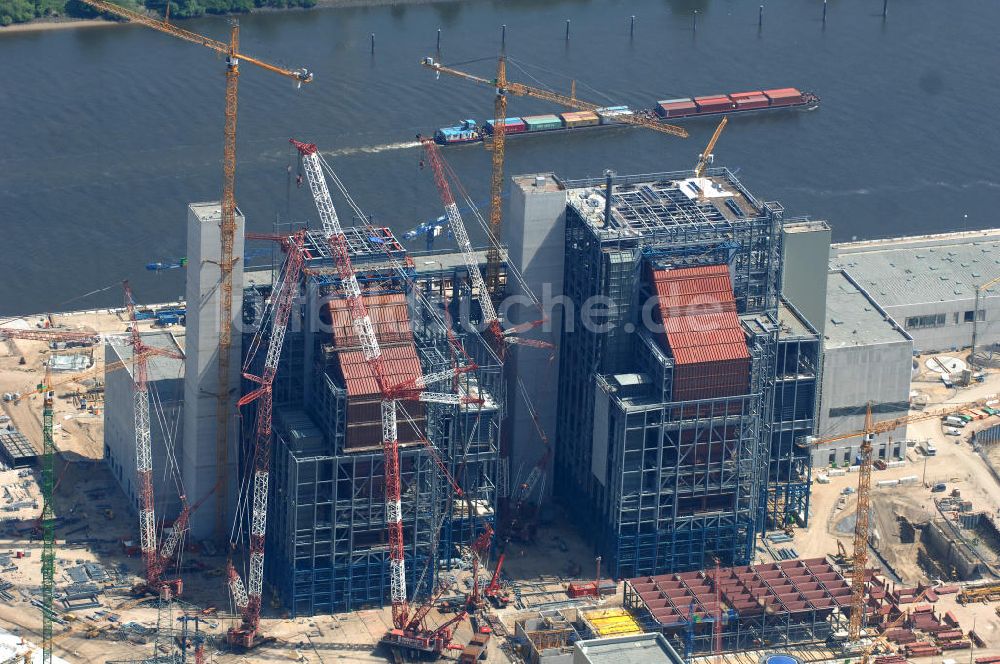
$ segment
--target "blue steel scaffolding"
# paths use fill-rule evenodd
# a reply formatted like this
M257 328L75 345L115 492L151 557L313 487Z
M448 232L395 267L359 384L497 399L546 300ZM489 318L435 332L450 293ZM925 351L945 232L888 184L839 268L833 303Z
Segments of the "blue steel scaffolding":
M274 449L268 529L267 582L292 616L307 616L381 606L388 600L389 585L382 446L351 444L345 434L353 416L369 419L365 403L351 405L337 362L338 349L332 343L326 304L339 293L333 258L320 232L306 235L309 254L300 299L287 336L275 382ZM409 329L424 374L472 360L479 368L439 387L444 391L456 391L482 401L458 406L428 404L417 413L414 403L400 405L400 462L408 592L412 596L426 596L436 587L439 568L447 568L494 518L499 431L504 395L500 363L478 333L455 329L453 338L469 358L456 358L440 318L440 304L432 288L420 298L411 289L417 271L389 230L348 228L346 232L352 260L366 295L377 297L408 292ZM463 493L459 497L430 454L429 445L434 446ZM259 317L266 288L247 295Z
M726 566L749 563L766 509L770 469L770 460L779 341L780 232L784 208L778 203L757 201L727 169L709 169L707 181L692 186L688 173L669 173L561 182L567 191L564 292L575 308L563 331L555 478L557 494L579 520L592 524L595 543L615 578L706 568L717 558ZM648 327L652 286L645 281L649 271L726 265L737 315L750 358L745 387L740 394L683 400L675 399L677 367L671 352ZM597 325L582 318L581 305L599 296L603 306Z

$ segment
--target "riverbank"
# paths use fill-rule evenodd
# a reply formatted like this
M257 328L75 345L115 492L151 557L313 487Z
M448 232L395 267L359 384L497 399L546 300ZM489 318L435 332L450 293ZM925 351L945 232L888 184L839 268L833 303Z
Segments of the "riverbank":
M40 32L76 28L109 27L126 24L125 22L98 18L44 17L21 23L0 27L0 36L10 33ZM253 10L251 14L293 11L309 11L317 9L340 8L373 7L404 5L413 5L436 4L459 2L470 2L475 0L317 0L317 4L311 8L294 7L282 9L268 8L264 7Z
M67 29L105 27L118 25L122 23L98 18L92 19L60 18L39 18L28 22L12 24L8 26L0 27L0 36L7 34L50 31Z

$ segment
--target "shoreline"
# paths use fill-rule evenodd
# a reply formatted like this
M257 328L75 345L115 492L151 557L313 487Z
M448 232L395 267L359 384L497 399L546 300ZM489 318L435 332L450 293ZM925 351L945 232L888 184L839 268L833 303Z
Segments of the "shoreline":
M0 27L0 36L7 34L38 32L43 32L76 28L111 27L121 22L107 20L99 18L88 19L80 18L39 18L23 23L17 23L6 26Z
M129 21L111 20L103 18L44 17L21 23L17 23L0 27L0 35L33 32L42 32L78 28L112 27L129 24ZM255 9L248 14L266 14L297 11L304 12L322 9L338 8L378 7L400 5L418 5L457 2L466 0L318 0L315 6L308 8L297 7L283 8L269 8L263 7ZM191 19L178 19L179 24ZM240 14L225 14L220 16L238 15Z

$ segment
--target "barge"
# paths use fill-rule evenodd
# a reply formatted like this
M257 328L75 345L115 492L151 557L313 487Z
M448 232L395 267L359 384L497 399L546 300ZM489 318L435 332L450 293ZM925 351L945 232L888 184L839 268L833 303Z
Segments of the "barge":
M505 118L505 135L510 136L525 134L574 131L592 128L623 126L628 123L627 116L639 115L662 122L673 122L678 120L719 115L768 112L794 109L811 110L819 106L820 100L815 94L792 88L782 88L719 95L661 100L651 109L632 109L627 106L614 106L582 111ZM457 125L436 129L434 140L441 145L451 145L482 142L494 133L494 120L489 120L482 124L468 118Z

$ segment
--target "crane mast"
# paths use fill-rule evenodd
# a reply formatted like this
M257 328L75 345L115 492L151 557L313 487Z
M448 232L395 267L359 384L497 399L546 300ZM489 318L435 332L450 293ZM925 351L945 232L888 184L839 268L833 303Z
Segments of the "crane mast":
M140 550L144 561L146 586L153 591L158 591L161 572L156 540L156 525L152 476L152 458L149 413L148 370L145 345L142 340L135 312L135 300L129 284L126 280L123 285L130 327L133 363L133 378L135 387L133 397L137 486L140 499L139 518Z
M232 337L232 292L233 250L236 227L235 178L236 156L236 137L239 71L238 47L239 43L239 25L234 20L231 24L230 44L226 55L226 69L223 178L223 188L221 201L220 240L220 297L216 408L216 483L220 491L216 501L215 531L218 538L223 532L228 484L227 470L228 464L230 401L229 391Z
M868 558L868 545L870 518L870 490L873 459L873 444L875 435L872 431L872 407L870 402L866 409L865 432L862 438L861 453L861 465L859 470L858 491L858 498L853 546L852 601L849 622L849 640L856 643L860 638L864 620L864 597L865 575Z
M142 339L136 315L136 302L128 281L124 281L125 305L129 321L132 356L134 390L133 397L136 455L136 475L140 498L139 515L140 548L145 568L145 587L135 590L159 594L163 588L168 588L173 595L179 595L183 588L182 579L162 580L162 574L187 526L187 518L189 513L184 496L180 499L185 505L161 551L157 550L155 506L152 478L152 456L149 412L148 359L153 356L166 356L181 360L183 356L164 349L147 346ZM104 371L112 370L111 364Z
M42 534L43 545L41 557L42 581L42 637L43 647L42 660L43 664L51 664L52 659L54 599L55 535L55 517L53 504L55 475L54 473L55 449L53 434L53 402L54 392L48 388L49 371L46 367L44 391L43 416L43 453L41 466L43 505L40 522Z
M236 259L233 254L236 225L235 180L239 66L241 60L266 70L295 80L298 86L312 81L314 75L306 69L290 70L241 53L239 49L239 23L232 20L229 43L206 37L104 0L80 0L90 7L145 26L179 39L207 47L226 58L226 70L223 178L220 227L220 295L218 373L218 391L216 395L216 504L215 527L216 537L221 540L223 536L228 482L227 468L228 464L230 401L229 391L232 337L232 272Z
M227 634L230 644L248 648L254 645L259 626L262 596L272 425L272 389L295 296L299 289L299 280L304 263L303 246L305 234L301 232L292 237L280 283L274 299L274 312L262 376L244 373L244 377L260 386L243 396L237 404L241 407L256 401L255 437L254 441L249 573L245 592L234 567L229 566L230 583L236 605L241 610L242 620L240 627L232 627Z
M426 402L456 405L467 402L461 395L429 393L424 390L432 383L448 379L476 368L474 364L420 376L394 385L389 382L382 360L381 349L351 261L347 240L333 204L323 171L323 163L316 145L290 139L301 156L304 172L334 258L340 286L348 306L353 328L361 344L364 356L381 394L382 447L384 470L384 495L389 546L390 593L394 628L385 638L393 645L400 643L429 652L440 652L451 639L451 626L463 618L463 613L433 630L424 629L423 620L427 613L427 605L411 613L406 591L406 572L401 500L400 462L398 445L397 402L401 400L418 400ZM460 493L441 461L435 456L435 461Z
M500 297L499 275L500 271L500 254L498 245L501 237L503 181L506 135L506 116L507 102L506 57L502 53L498 59L494 111L491 182L491 200L489 230L495 241L489 243L487 258L487 276L488 298L483 296L483 300L491 298L496 299Z
M501 341L503 334L494 305L488 294L493 293L489 288L488 282L484 280L459 210L447 181L439 149L433 139L423 137L421 140L434 174L436 184L443 202L450 229L461 252L473 286L481 295L480 300L484 322L488 324L492 333ZM491 233L493 229L494 216L491 210ZM491 243L489 251L492 252L497 250L495 245ZM497 145L495 141L494 146L494 155L496 155ZM495 218L499 225L499 215ZM488 258L488 271L490 263Z

